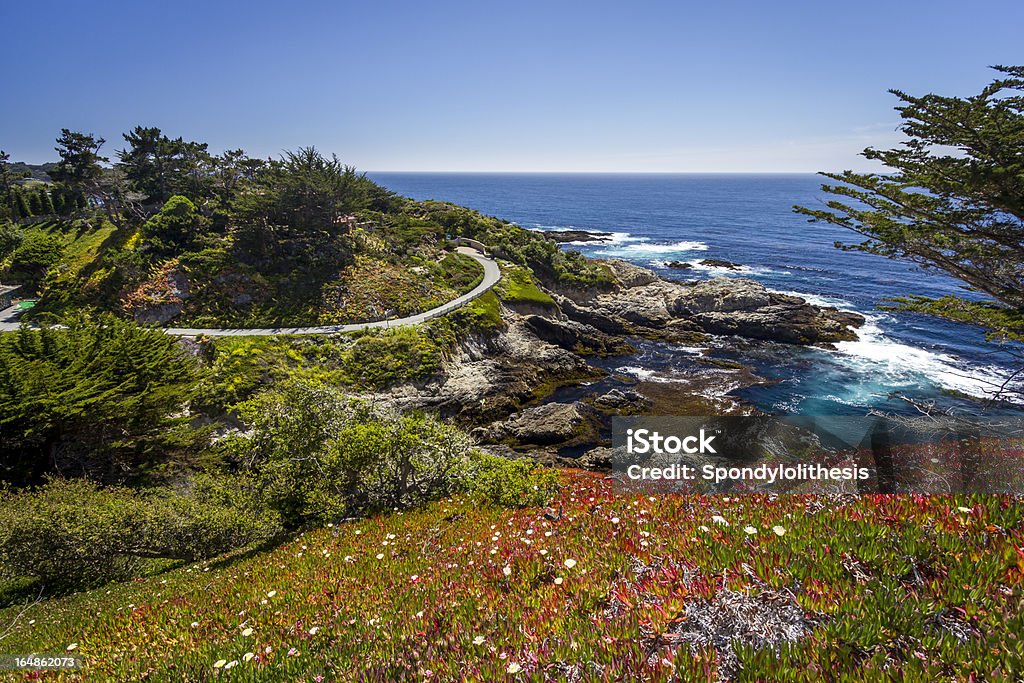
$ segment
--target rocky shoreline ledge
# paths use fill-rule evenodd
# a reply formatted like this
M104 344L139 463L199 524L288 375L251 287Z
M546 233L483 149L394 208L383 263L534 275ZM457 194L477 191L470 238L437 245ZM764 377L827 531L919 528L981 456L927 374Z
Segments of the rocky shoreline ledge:
M555 288L544 289L558 305L546 311L502 306L503 329L491 336L478 336L462 342L439 378L419 386L404 385L378 397L401 408L434 410L469 427L479 442L492 450L526 453L548 462L586 467L607 467L610 417L625 414L744 414L755 410L726 396L729 391L761 381L749 368L696 354L694 368L669 383L645 382L600 368L596 360L631 355L640 341L694 347L727 337L830 348L836 342L858 339L855 330L865 322L859 314L811 304L798 297L775 292L754 281L735 277L685 282L665 280L650 270L619 260L605 261L617 284L607 291L571 291ZM571 399L558 400L559 387L575 387Z
M613 233L607 232L580 230L578 229L570 229L566 230L538 230L532 231L560 244L575 242L605 242L611 240Z

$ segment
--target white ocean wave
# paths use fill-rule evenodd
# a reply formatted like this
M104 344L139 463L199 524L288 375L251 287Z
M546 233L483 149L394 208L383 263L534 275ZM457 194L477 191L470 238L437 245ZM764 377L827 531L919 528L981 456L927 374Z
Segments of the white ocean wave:
M576 240L562 243L577 246L607 246L646 242L651 238L644 236L637 236L625 231L610 231L601 229L585 228L580 228L573 226L565 226L535 225L536 229L546 232L558 232L581 231L592 233L603 233L596 236L598 240Z
M682 378L673 378L658 374L652 369L636 366L621 366L616 368L616 372L633 377L641 381L666 383L677 382L685 382L686 380Z
M709 247L705 242L697 241L679 241L667 244L629 239L621 242L608 244L595 253L607 257L617 257L627 259L649 257L653 255L682 254L698 251L706 251Z
M681 270L692 270L711 274L720 277L731 277L754 276L789 276L793 274L789 271L782 271L760 266L751 266L739 264L732 268L727 267L703 264L700 259L685 261L691 268ZM668 268L669 260L660 259L648 262L654 267Z
M923 379L943 388L979 398L988 398L1006 379L999 367L970 365L953 355L912 346L889 337L882 328L883 323L894 320L890 315L858 311L853 303L841 298L788 291L783 293L802 298L813 305L836 308L843 311L855 312L866 316L865 324L856 330L858 340L835 343L836 350L831 353L844 358L850 367L871 380L871 384L881 390L913 389ZM834 396L828 397L838 402L860 405L869 397L859 395L853 398L840 399Z
M842 311L859 313L863 315L863 312L857 310L852 303L844 299L836 297L830 297L793 291L782 291L779 293L801 298L813 305L823 307L833 307ZM889 317L887 316L877 316L879 320Z
M996 366L968 366L953 355L931 351L899 342L888 337L877 324L878 318L869 318L864 326L857 330L859 340L836 343L836 353L847 356L857 365L857 369L866 374L879 384L895 389L914 384L917 379L923 377L944 388L980 398L989 397L1005 380Z

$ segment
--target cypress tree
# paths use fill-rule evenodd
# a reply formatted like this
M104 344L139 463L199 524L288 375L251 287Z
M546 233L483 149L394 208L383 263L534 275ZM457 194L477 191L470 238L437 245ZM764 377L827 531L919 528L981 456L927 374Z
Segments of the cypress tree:
M38 192L28 192L28 205L32 215L36 216L41 215L44 213L40 197Z
M20 188L14 191L15 195L15 204L19 218L27 218L32 216L32 213L30 209L29 204L26 200L24 192Z
M39 200L42 211L41 212L42 215L51 215L55 213L55 208L51 199L50 193L44 188L39 191Z

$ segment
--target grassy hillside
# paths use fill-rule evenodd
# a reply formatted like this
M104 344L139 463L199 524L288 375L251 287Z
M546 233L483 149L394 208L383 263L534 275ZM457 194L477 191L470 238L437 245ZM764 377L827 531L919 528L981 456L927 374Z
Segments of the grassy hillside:
M85 668L54 680L368 680L703 680L716 675L743 680L1018 680L1024 671L1024 531L1024 505L1001 497L973 500L936 497L765 498L616 496L602 477L567 471L563 488L547 514L540 509L503 510L465 497L443 500L421 509L308 532L275 549L191 565L130 583L0 613L0 623L11 624L2 646L9 652L70 653L82 658Z
M115 226L104 219L65 218L29 224L21 228L23 247L0 264L0 280L22 282L41 299L31 315L64 314L83 307L95 307L146 324L204 327L248 327L355 323L402 317L433 308L472 289L482 278L482 269L473 259L455 252L454 238L471 237L490 245L504 262L506 278L496 293L505 303L553 307L553 301L537 285L605 287L613 280L607 269L576 254L563 252L552 242L512 224L456 206L434 202L418 202L391 195L337 219L338 223L300 230L290 223L268 227L263 215L254 227L242 198L226 206L175 195L161 207L153 207L148 219Z

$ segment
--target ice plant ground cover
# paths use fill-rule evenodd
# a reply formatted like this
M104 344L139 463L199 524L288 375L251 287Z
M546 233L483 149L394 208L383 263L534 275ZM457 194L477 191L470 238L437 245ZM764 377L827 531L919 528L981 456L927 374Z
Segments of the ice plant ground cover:
M506 510L459 497L407 511L308 532L268 552L243 553L94 591L0 612L0 651L73 653L85 662L81 671L44 674L44 678L94 680L278 680L282 681L501 680L862 680L1017 680L1024 670L1024 504L1018 499L991 497L728 497L614 495L609 480L593 474L566 471L564 486L549 509Z

